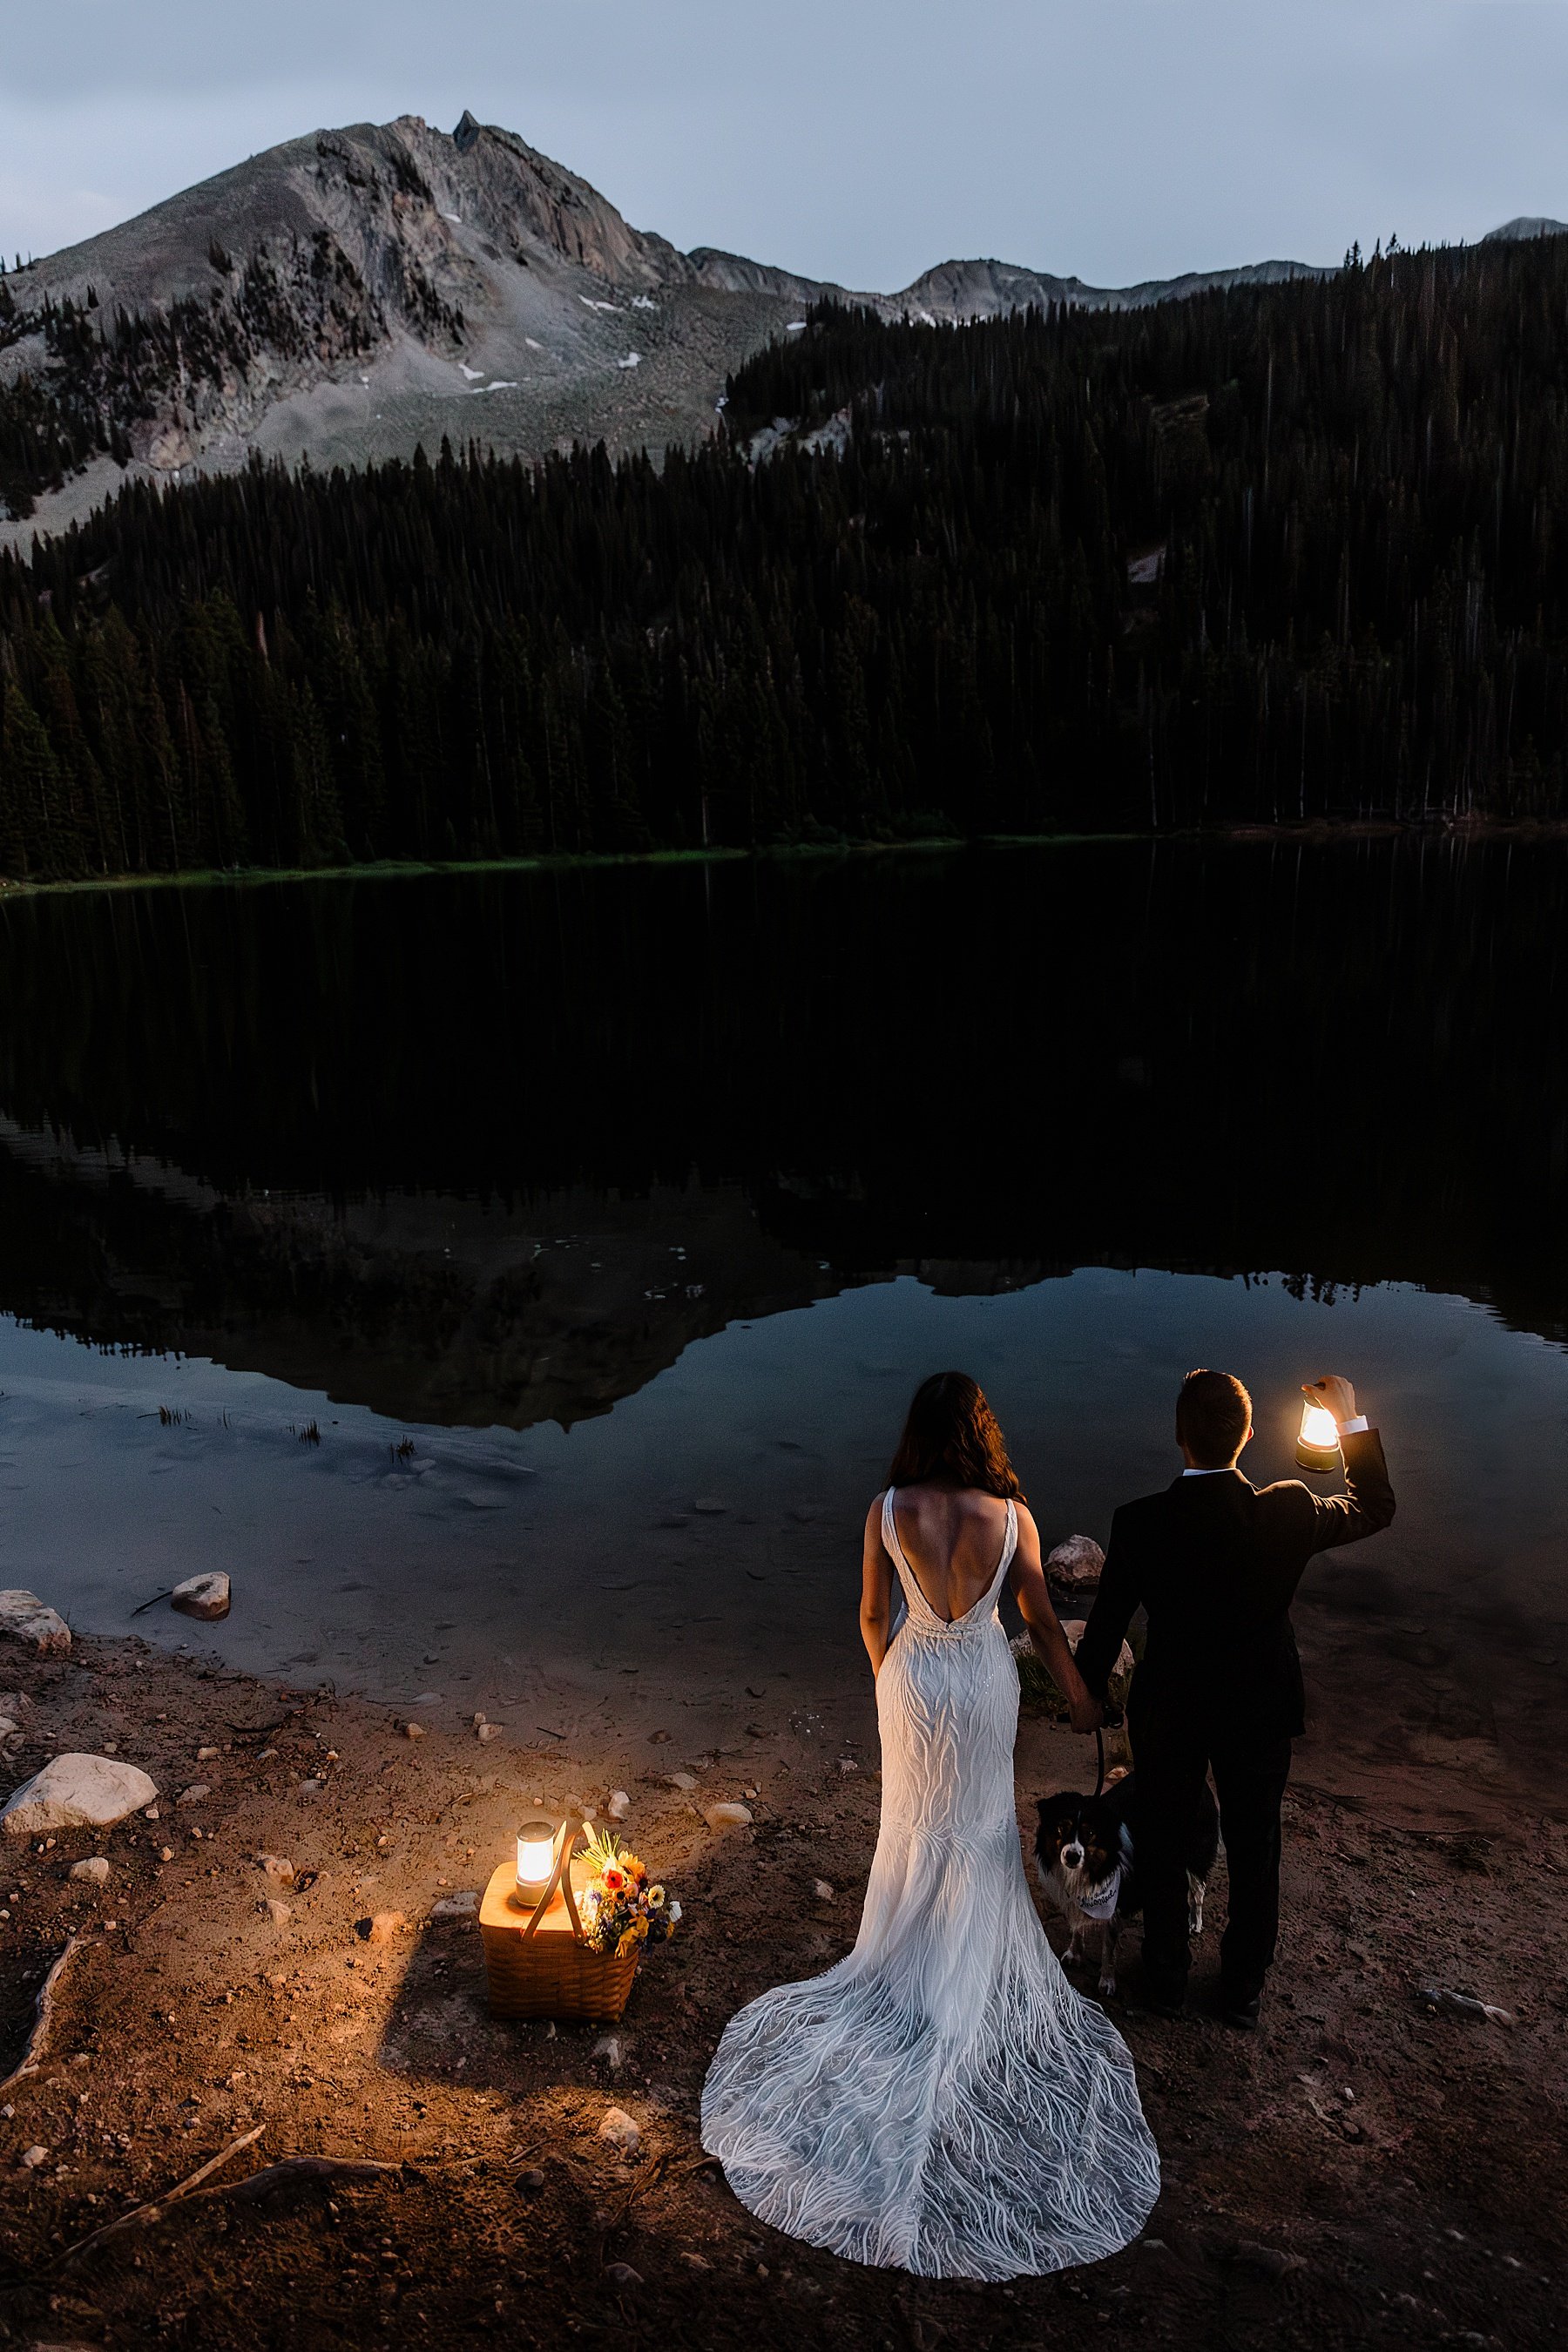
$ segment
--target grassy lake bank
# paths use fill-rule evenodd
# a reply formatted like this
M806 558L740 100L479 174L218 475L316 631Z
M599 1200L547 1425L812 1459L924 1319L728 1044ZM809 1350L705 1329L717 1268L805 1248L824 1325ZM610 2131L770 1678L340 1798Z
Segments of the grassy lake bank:
M0 876L0 906L12 898L165 888L249 887L267 884L446 877L569 873L762 863L877 861L903 857L1017 849L1069 849L1113 845L1291 844L1312 845L1405 839L1458 844L1495 840L1554 842L1568 839L1568 824L1482 817L1434 819L1426 824L1375 819L1215 826L1205 829L942 835L895 840L790 842L743 846L720 845L598 853L549 853L512 858L435 860L393 859L282 867L251 866L127 873L35 881Z

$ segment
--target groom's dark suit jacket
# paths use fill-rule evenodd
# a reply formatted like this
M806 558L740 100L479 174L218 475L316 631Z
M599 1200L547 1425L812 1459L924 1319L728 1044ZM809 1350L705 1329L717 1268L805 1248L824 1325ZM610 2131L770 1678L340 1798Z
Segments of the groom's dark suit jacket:
M1342 1438L1346 1496L1319 1496L1296 1479L1257 1489L1238 1470L1175 1479L1168 1488L1124 1506L1116 1512L1099 1592L1077 1657L1090 1695L1100 1697L1133 1613L1141 1604L1147 1614L1147 1647L1134 1675L1129 1711L1131 1729L1177 1715L1199 1734L1226 1731L1260 1739L1299 1736L1305 1728L1302 1675L1289 1610L1310 1558L1374 1533L1391 1523L1396 1508L1378 1433L1373 1429Z

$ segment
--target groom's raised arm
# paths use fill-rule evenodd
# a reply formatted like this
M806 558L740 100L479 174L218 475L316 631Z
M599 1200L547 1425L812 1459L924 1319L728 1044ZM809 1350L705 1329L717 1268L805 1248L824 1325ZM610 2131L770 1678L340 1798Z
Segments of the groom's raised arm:
M1077 1654L1078 1667L1091 1698L1103 1704L1107 1682L1120 1653L1130 1622L1142 1600L1141 1579L1136 1563L1136 1546L1130 1541L1123 1510L1113 1516L1110 1541L1099 1591Z
M1340 1496L1321 1496L1303 1489L1312 1511L1310 1549L1315 1552L1340 1547L1378 1532L1394 1521L1395 1502L1378 1432L1363 1422L1360 1428L1342 1427L1341 1443L1346 1495Z

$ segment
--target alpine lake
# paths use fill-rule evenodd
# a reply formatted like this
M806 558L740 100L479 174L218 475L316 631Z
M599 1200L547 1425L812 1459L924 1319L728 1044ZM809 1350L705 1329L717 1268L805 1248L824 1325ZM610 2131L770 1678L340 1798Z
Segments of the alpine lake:
M1275 839L1230 843L1097 843L19 895L0 903L0 1585L30 1587L83 1631L197 1644L237 1666L546 1741L645 1703L740 1706L768 1689L805 1739L867 1679L856 1624L861 1525L918 1379L948 1364L973 1370L994 1401L1047 1545L1076 1530L1106 1539L1113 1507L1173 1475L1173 1398L1193 1365L1237 1370L1258 1404L1251 1476L1291 1475L1301 1380L1342 1370L1383 1432L1400 1507L1391 1531L1314 1563L1296 1610L1314 1717L1301 1773L1354 1802L1403 1802L1460 1820L1497 1803L1560 1806L1568 1631L1568 845L1545 840ZM200 1631L148 1601L200 1569L231 1573L233 1614Z

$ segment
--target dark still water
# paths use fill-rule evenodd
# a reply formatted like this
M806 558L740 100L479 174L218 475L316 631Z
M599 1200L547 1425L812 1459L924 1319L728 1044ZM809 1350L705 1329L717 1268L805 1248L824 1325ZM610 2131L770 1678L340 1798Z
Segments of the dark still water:
M1079 845L980 854L295 885L19 900L0 911L0 1582L30 1585L99 1630L194 1566L229 1567L237 1605L214 1639L228 1656L458 1710L558 1722L626 1668L719 1695L775 1674L802 1702L854 1682L858 1526L917 1377L956 1360L992 1389L1047 1535L1105 1531L1114 1504L1170 1475L1170 1399L1191 1363L1219 1362L1247 1376L1259 1402L1255 1477L1288 1468L1296 1382L1325 1368L1350 1371L1385 1433L1402 1509L1393 1532L1313 1570L1301 1622L1335 1753L1488 1787L1552 1780L1568 1629L1568 858L1562 845Z

